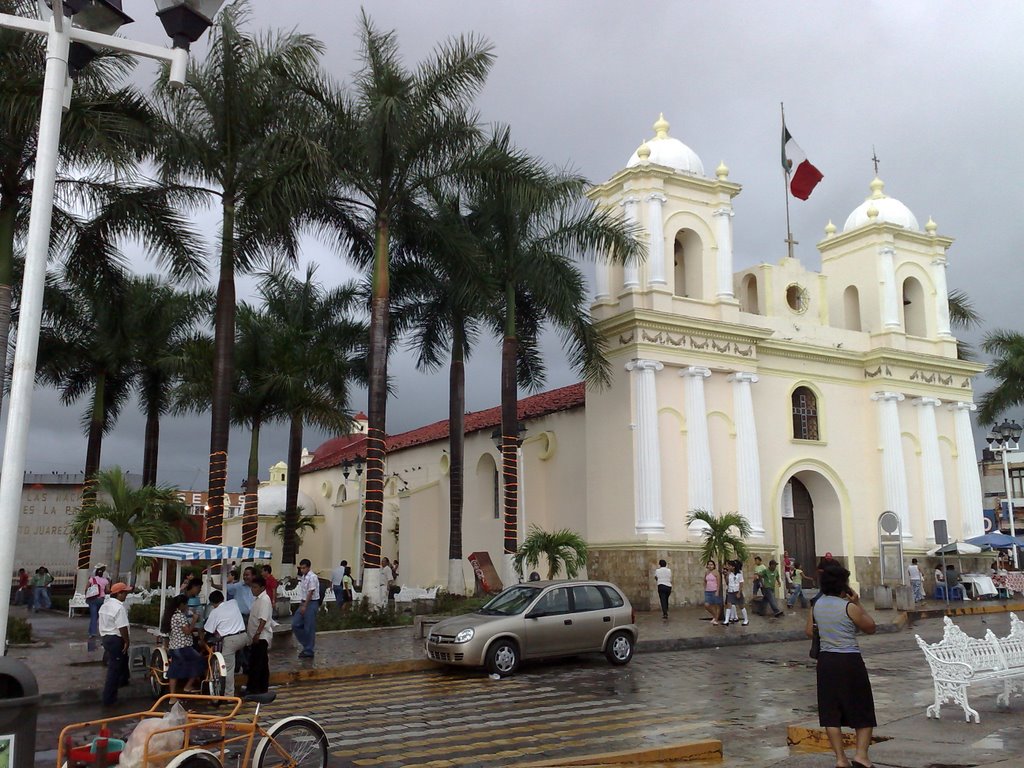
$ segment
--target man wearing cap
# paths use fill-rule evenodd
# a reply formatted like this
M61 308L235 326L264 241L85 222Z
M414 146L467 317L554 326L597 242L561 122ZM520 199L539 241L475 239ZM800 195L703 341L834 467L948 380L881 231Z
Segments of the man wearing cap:
M217 589L209 594L209 601L212 607L204 626L205 632L209 635L216 635L221 641L226 670L225 688L224 695L234 696L234 680L236 664L236 654L247 646L246 625L242 617L237 600L225 601L223 593Z
M109 594L98 612L98 627L107 662L107 671L102 696L102 704L107 707L116 704L119 685L128 680L128 652L130 645L129 622L124 602L131 589L128 585L122 582L117 582L110 587Z

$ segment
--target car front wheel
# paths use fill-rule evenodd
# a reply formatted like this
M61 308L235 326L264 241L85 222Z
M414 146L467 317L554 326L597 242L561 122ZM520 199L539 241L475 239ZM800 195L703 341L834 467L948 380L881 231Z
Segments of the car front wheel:
M519 648L513 641L506 639L501 639L492 644L487 653L486 666L490 672L504 677L513 674L519 665Z
M626 631L622 630L614 633L610 636L607 642L605 652L606 657L609 662L614 665L626 665L631 659L634 652L634 641L632 635Z

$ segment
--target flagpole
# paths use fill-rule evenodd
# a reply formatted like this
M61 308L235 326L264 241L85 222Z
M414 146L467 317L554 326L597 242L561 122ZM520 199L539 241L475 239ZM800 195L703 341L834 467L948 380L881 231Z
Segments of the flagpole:
M787 236L786 241L788 249L788 258L794 259L794 242L791 230L789 205L790 201L789 168L784 166L785 209L786 213L786 224ZM780 101L780 107L782 119L783 135L783 153L785 150L785 136L786 132L784 110L784 103Z

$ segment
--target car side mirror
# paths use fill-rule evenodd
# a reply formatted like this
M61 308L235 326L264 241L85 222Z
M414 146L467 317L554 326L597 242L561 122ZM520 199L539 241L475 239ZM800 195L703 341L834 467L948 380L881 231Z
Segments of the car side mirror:
M534 611L527 614L525 618L528 619L536 619L544 615L541 611Z

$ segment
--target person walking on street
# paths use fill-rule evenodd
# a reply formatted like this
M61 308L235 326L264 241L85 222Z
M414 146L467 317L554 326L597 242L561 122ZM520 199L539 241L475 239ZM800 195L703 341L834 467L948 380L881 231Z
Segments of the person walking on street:
M752 594L752 601L755 600L762 587L761 574L768 569L766 569L760 556L754 556L754 562L753 583L751 588Z
M663 619L668 620L668 611L669 599L672 589L672 572L667 566L666 560L662 559L659 562L659 566L655 571L654 575L661 607Z
M711 617L711 625L720 625L718 620L720 613L721 599L719 595L719 582L716 564L714 560L709 560L706 564L706 572L704 576L704 609Z
M41 610L48 609L52 606L49 593L49 586L52 582L53 578L49 573L47 568L43 566L39 566L31 580L32 592L32 611L37 612Z
M273 634L272 606L266 591L266 584L263 576L254 576L250 583L250 590L254 597L246 632L250 643L247 694L267 693L269 687L269 666L268 653Z
M265 583L265 591L272 607L276 605L278 581L272 574L272 566L269 564L264 564L261 569L263 578ZM250 583L250 592L252 591Z
M301 602L292 620L293 633L301 646L299 658L313 658L315 652L316 617L320 596L320 587L319 580L316 575L311 569L311 561L307 559L301 559L298 569L301 577L299 585Z
M331 576L331 584L333 592L335 596L335 600L340 612L344 607L344 585L343 585L345 573L348 566L347 560L341 560L338 566L332 569Z
M99 637L98 622L98 615L109 589L110 582L105 575L106 564L98 564L87 583L85 595L90 614L89 631L89 638Z
M859 595L849 587L849 571L835 563L825 567L820 580L821 595L808 614L805 631L809 638L813 638L816 625L820 641L816 667L819 725L825 729L836 758L836 768L871 768L872 764L868 755L873 729L877 724L870 681L860 650L856 636L858 630L866 634L875 634L875 620L861 607ZM846 757L841 727L853 728L856 733L856 754L852 761Z
M737 606L741 607L742 625L747 626L749 622L743 591L744 578L742 572L742 561L732 559L729 563L729 572L727 580L727 608L725 625L739 621L737 613Z
M342 591L343 603L341 609L343 611L349 611L354 600L354 582L352 576L352 568L346 565L342 583Z
M246 633L246 625L242 618L237 599L226 601L221 590L213 590L209 596L209 602L212 607L204 625L204 630L207 635L215 635L221 644L221 651L225 662L226 674L224 696L234 696L234 680L236 668L236 655L243 651L248 643L248 637Z
M910 582L915 603L924 601L923 579L923 575L919 566L917 558L913 558L910 566L908 566L908 578Z
M18 580L13 602L14 606L23 605L29 606L31 592L29 588L29 577L27 571L23 568L19 568L17 576Z
M771 559L767 568L763 568L759 574L759 582L761 586L762 600L758 609L758 615L764 615L767 607L775 618L783 617L784 613L777 604L775 596L780 579L777 560Z
M124 601L130 592L130 587L121 581L109 587L109 593L97 613L98 630L105 653L107 664L106 676L102 694L102 705L107 708L117 703L118 689L128 679L128 651L130 647L129 621Z
M787 602L788 607L792 608L799 599L801 608L807 608L808 602L803 593L803 583L805 576L798 561L793 561L793 570L790 577L792 589L790 596Z

